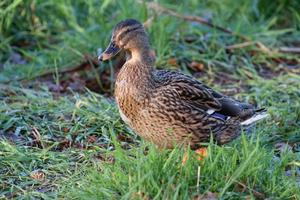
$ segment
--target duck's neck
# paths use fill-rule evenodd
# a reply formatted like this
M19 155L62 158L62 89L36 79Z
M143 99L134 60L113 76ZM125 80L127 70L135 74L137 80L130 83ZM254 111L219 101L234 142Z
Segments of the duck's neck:
M130 59L127 60L130 62L135 62L140 63L144 66L146 67L153 68L155 61L154 54L153 56L149 47L143 47L145 48L133 49L129 50L131 55Z
M127 56L127 59L121 70L118 75L117 82L121 82L124 81L133 85L135 85L135 88L139 88L140 92L141 90L142 92L144 87L149 88L151 87L154 67L154 56L150 56L150 50L145 49L143 50L131 50L129 56Z

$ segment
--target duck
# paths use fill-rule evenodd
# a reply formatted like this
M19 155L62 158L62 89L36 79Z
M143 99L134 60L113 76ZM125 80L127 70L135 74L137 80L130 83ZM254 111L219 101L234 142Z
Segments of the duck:
M157 70L155 66L155 58L152 51L148 35L142 23L134 19L126 19L116 24L113 30L110 42L107 48L97 57L100 62L106 61L111 59L121 51L126 51L126 61L121 68L116 78L114 94L121 118L134 132L146 140L152 142L160 148L166 148L170 149L176 146L188 146L192 149L196 150L202 147L202 144L209 142L213 137L213 141L220 145L228 143L237 138L243 130L243 127L253 124L267 116L265 108L257 108L250 104L242 102L227 96L216 91L206 85L193 77L174 70Z

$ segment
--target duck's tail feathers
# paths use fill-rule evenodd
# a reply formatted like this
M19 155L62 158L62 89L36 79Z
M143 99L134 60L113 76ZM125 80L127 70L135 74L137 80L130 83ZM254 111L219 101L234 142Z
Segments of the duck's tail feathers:
M269 115L266 111L266 109L265 108L261 108L254 111L257 112L250 118L246 120L241 122L241 125L244 126L249 126L256 123L256 122L268 117Z

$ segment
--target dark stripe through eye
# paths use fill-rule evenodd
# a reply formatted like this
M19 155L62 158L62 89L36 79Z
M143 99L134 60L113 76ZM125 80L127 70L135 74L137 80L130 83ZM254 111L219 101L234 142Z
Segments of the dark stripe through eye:
M130 32L137 30L141 28L141 26L137 26L137 27L127 29L127 30L123 32L118 36L118 40L122 40L123 37Z

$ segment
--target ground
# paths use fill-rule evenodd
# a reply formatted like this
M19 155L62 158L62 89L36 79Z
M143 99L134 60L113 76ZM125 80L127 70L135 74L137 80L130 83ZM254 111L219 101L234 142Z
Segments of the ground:
M300 58L299 54L300 38L300 3L296 1L247 0L239 2L233 0L185 1L159 1L151 5L138 1L80 0L76 1L36 0L5 0L0 3L0 161L0 199L171 199L300 199ZM98 52L104 49L109 41L112 27L119 21L126 18L134 18L146 23L156 61L156 66L161 69L180 70L195 77L206 84L223 93L267 109L270 116L233 142L223 146L218 146L212 142L203 145L208 147L207 157L200 161L195 158L193 152L187 149L161 150L140 138L122 122L112 95L115 77L125 58L121 55L111 62L99 64L96 59ZM187 151L190 155L185 165L182 165L182 158ZM199 16L209 24L195 20L190 16ZM170 10L180 14L176 17Z

